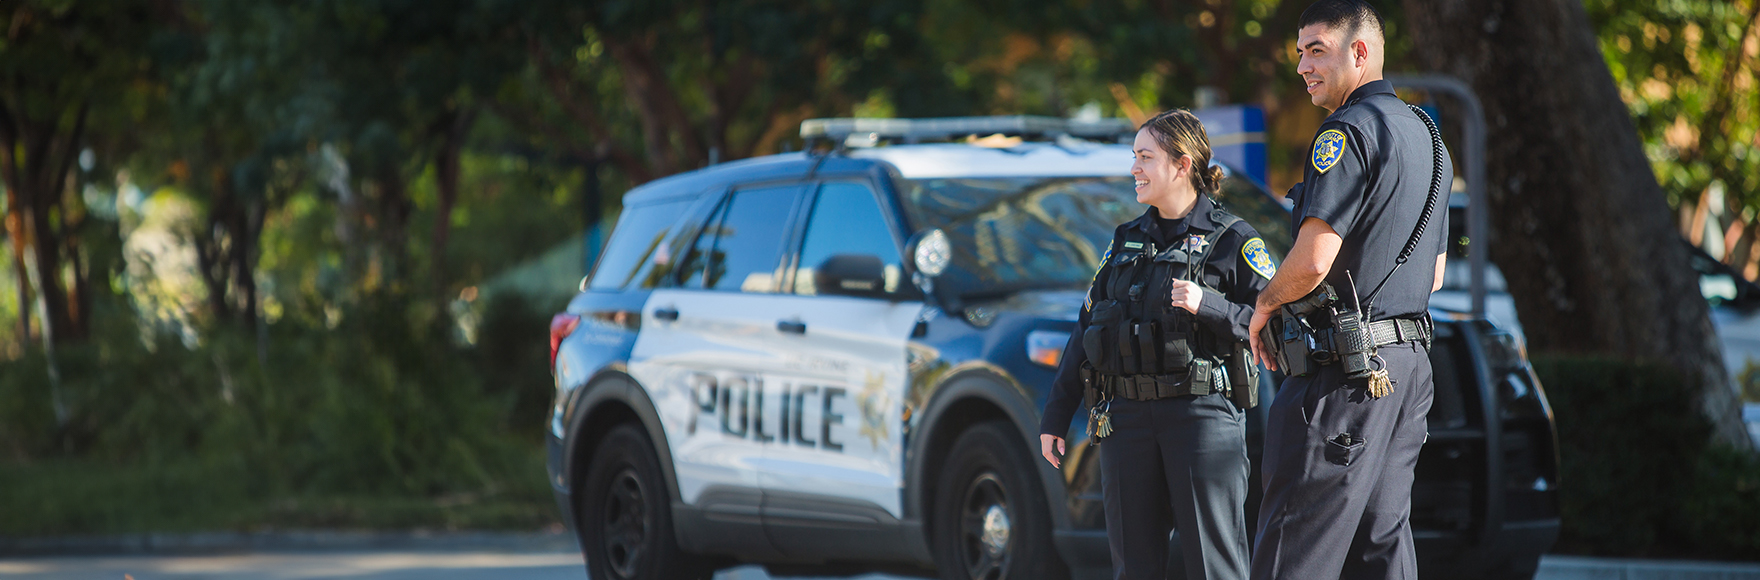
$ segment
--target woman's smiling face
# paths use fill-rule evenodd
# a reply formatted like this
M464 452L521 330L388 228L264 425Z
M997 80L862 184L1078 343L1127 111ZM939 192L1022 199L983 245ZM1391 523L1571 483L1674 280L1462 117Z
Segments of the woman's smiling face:
M1189 158L1170 154L1162 148L1147 128L1137 132L1133 145L1134 160L1131 172L1135 182L1136 201L1153 206L1156 201L1171 199L1176 193L1177 184L1189 179L1186 173L1190 163Z

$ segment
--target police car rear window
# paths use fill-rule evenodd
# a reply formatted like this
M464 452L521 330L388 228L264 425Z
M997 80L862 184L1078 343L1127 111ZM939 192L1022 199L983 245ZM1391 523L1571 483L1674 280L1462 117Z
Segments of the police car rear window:
M614 290L624 288L646 262L666 263L671 260L670 252L662 243L687 208L688 199L625 208L614 229L610 240L589 282L589 288L597 290Z

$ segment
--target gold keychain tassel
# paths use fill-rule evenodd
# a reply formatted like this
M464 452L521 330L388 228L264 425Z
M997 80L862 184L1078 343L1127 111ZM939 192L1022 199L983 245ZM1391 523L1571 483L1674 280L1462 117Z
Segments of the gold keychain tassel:
M1378 399L1391 394L1392 390L1392 385L1388 374L1386 370L1386 362L1377 356L1372 360L1381 362L1381 368L1371 371L1369 375L1367 387L1367 393L1371 398Z

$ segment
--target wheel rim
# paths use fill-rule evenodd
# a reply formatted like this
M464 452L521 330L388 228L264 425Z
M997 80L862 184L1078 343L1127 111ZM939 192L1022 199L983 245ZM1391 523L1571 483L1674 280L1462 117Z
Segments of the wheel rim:
M653 528L645 499L646 495L640 480L632 469L625 469L613 477L604 501L603 540L607 562L612 572L623 578L634 578L647 552L649 531Z
M993 472L984 472L974 479L968 487L961 505L960 524L960 541L961 555L970 578L977 580L999 580L1007 577L1012 559L1012 515L1005 487Z

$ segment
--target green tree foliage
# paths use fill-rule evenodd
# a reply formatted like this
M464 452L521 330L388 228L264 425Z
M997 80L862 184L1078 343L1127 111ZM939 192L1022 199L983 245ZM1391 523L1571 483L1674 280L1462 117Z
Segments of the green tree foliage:
M1649 3L1608 0L1590 0L1584 4L1598 34L1602 52L1639 129L1659 181L1681 215L1683 233L1716 256L1743 269L1750 280L1760 275L1760 253L1755 247L1760 201L1760 68L1760 2L1700 0Z
M578 159L608 163L634 184L709 163L774 152L797 130L800 121L816 115L845 114L872 91L899 81L915 90L938 91L939 74L932 69L917 25L922 6L915 0L814 0L807 2L736 2L613 0L584 4L552 0L527 3L524 27L535 88L522 93L542 104L529 109L503 108L502 113ZM562 127L551 122L558 117L569 121Z

